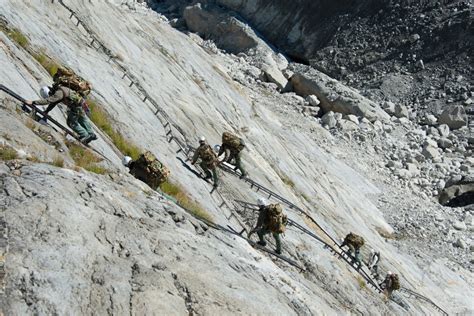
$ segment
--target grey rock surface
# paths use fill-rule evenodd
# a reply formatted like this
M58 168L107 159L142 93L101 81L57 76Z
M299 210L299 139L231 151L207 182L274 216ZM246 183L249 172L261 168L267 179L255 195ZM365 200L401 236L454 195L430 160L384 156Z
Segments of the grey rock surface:
M463 106L461 105L456 105L458 106L453 106L444 110L441 114L438 120L439 123L448 125L449 128L454 129L458 129L462 127L467 125L467 116Z

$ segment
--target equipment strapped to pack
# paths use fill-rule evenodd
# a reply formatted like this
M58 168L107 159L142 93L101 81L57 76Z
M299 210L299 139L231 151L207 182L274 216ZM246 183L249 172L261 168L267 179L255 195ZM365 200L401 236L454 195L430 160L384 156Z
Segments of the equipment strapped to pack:
M53 86L53 90L57 89L60 86L64 86L70 88L78 93L82 96L87 96L91 91L92 87L90 83L81 77L76 74L70 69L64 66L60 66L57 71L53 78L54 83Z
M282 208L280 204L271 204L265 207L265 211L267 212L267 218L268 222L266 224L270 230L274 233L276 233L280 234L285 232L287 221L287 217L283 212Z
M146 151L146 152L140 155L133 165L133 167L130 171L131 173L140 178L141 178L153 188L157 187L168 179L170 173L169 169L156 158L150 151Z
M227 145L230 149L237 150L241 150L242 148L241 139L237 136L229 132L225 131L222 135L222 143L223 145Z

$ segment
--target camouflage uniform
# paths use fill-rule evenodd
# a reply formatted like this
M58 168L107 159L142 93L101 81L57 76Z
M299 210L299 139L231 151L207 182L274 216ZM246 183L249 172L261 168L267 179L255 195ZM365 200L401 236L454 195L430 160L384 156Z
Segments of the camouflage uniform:
M235 148L223 143L220 147L217 157L218 155L218 157L225 153L224 160L222 160L231 164L233 159L234 160L234 164L236 168L236 169L240 170L242 176L246 176L247 174L242 165L241 158L241 152L243 148Z
M207 144L201 144L196 150L192 159L192 164L193 164L199 159L201 159L200 166L206 174L206 178L213 178L213 186L216 187L218 186L218 179L216 167L217 162L217 158L211 161L207 160L202 156L205 151L210 149L213 153L211 146Z
M355 260L358 265L361 265L360 254L360 247L356 247L351 243L347 242L346 239L345 239L341 245L340 248L345 247L343 246L348 246L350 254L352 255L352 253Z
M281 243L280 234L271 231L268 226L269 219L268 208L265 206L261 206L259 209L259 215L256 226L255 227L253 231L256 231L259 238L259 244L266 247L266 243L263 237L267 234L272 233L276 243L276 252L281 255Z
M384 281L382 282L381 287L383 288L384 292L384 293L387 297L391 297L392 294L394 290L393 287L393 282L392 275L387 275Z
M58 104L62 102L68 107L67 118L67 123L70 128L79 135L81 141L88 139L96 139L95 135L88 119L82 107L83 99L78 93L73 90L63 86L59 86L54 92L54 93L47 98L33 101L34 105L49 105L45 112L47 114Z
M146 166L144 166L140 164L136 161L131 161L128 166L129 168L129 173L134 176L134 177L147 184L153 189L157 189L159 185L159 183L154 183L149 179L148 174L146 170Z

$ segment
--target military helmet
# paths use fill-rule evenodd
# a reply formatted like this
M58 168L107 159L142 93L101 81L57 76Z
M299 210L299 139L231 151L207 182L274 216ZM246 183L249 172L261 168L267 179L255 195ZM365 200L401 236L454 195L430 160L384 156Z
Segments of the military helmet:
M122 160L122 164L127 167L128 167L128 166L132 160L133 159L129 156L124 156Z
M258 198L257 203L258 206L264 206L268 203L266 201L263 197L259 197L261 198Z
M392 275L393 273L390 271L387 272L388 275Z
M42 88L41 86L39 93L40 91L40 96L44 99L48 98L49 96L50 90L48 86L43 86Z
M199 139L199 143L205 143L206 142L206 138L203 136L202 135Z

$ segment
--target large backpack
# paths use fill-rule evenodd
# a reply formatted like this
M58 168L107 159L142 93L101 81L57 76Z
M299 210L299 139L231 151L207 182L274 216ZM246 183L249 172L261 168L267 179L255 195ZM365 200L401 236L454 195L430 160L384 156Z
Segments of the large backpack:
M360 248L364 245L365 241L364 241L363 237L362 237L351 232L345 237L345 241L343 241L347 244L351 244L355 248L359 249Z
M145 171L146 175L146 182L154 189L164 182L168 179L170 173L169 169L165 166L149 151L148 151L140 155L135 164L139 168Z
M227 145L230 148L235 150L239 150L240 148L241 142L240 138L235 135L227 131L222 134L222 143L223 145Z
M201 160L207 164L213 165L217 163L218 160L216 155L211 146L207 144L203 146L205 147L199 150L201 150L200 155Z
M287 221L287 217L283 212L282 208L280 204L271 204L266 207L267 209L267 226L271 232L280 234L285 232Z
M82 96L87 96L90 92L92 88L91 84L87 81L81 77L77 75L70 69L64 66L60 66L57 71L53 78L54 82L53 88L60 86L64 86L69 88L77 92Z
M391 287L392 285L392 290L399 290L400 288L400 282L398 274L392 274L391 279L392 277L392 282Z

